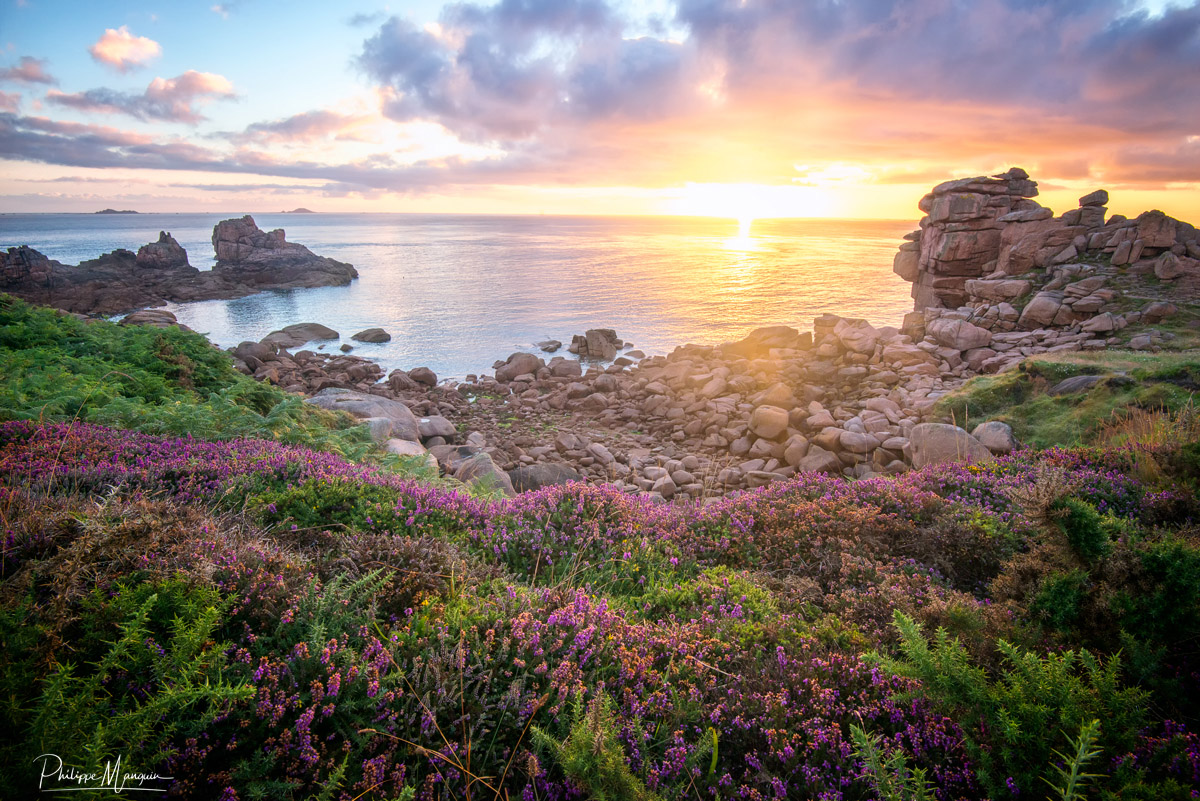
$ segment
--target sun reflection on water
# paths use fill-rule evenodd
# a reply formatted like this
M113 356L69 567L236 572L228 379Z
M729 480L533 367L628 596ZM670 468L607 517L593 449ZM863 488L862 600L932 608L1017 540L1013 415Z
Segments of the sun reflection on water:
M738 231L736 236L724 240L723 249L728 250L746 252L752 252L762 250L761 244L756 237L751 235L751 228L754 221L754 217L743 217L738 219Z

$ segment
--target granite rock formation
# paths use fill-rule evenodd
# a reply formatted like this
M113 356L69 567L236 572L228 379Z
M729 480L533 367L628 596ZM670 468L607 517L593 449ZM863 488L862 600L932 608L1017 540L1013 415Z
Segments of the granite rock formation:
M237 298L264 290L346 285L358 275L351 265L315 255L302 245L286 242L283 231L261 232L250 217L220 222L214 229L213 240L219 260L212 271L203 272L189 264L186 252L168 232L161 232L158 241L142 246L136 254L122 248L75 266L64 265L25 245L0 252L0 290L35 303L74 313L111 315L172 302Z

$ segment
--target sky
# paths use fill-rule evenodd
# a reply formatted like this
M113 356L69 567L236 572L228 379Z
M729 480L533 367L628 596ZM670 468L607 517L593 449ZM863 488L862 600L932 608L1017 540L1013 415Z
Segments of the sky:
M1040 201L1061 213L1094 188L1108 188L1111 212L1132 215L1151 208L1200 224L1200 1L1083 0L505 0L490 2L269 0L139 2L0 0L0 212L91 212L105 207L171 212L283 210L551 214L688 214L729 217L820 217L916 219L918 199L939 181L1024 167L1042 187Z

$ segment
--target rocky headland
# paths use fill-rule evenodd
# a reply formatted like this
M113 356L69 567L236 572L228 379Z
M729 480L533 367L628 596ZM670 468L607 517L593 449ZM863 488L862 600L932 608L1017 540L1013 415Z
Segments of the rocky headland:
M267 290L346 285L358 275L353 266L314 254L303 245L287 242L282 228L264 233L250 216L220 222L214 228L212 240L217 259L212 271L202 271L190 265L186 252L168 232L161 232L158 241L142 246L136 253L122 248L71 267L60 263L25 245L0 252L0 290L29 301L74 313L109 315L168 303L240 297Z
M784 326L762 327L741 340L714 346L684 345L665 356L646 357L605 328L574 336L567 357L518 352L493 365L493 374L440 382L427 367L389 373L362 357L280 347L282 333L232 349L239 369L331 408L348 410L369 422L374 436L398 454L423 455L451 477L491 483L508 493L576 479L605 484L665 499L713 497L815 471L862 478L897 473L942 460L986 460L1020 446L1010 427L985 420L967 430L932 418L937 401L975 375L1006 371L1036 353L1110 348L1156 349L1174 335L1153 327L1200 297L1200 248L1195 227L1153 210L1133 219L1106 215L1107 192L1100 190L1080 198L1080 206L1058 217L1034 201L1038 186L1017 168L1001 175L948 182L937 187L918 204L927 214L896 255L894 271L913 284L914 309L899 327L875 327L866 321L827 315L815 319L811 333ZM560 342L538 343L552 353Z
M985 461L1020 446L1006 423L984 420L967 430L938 419L936 403L975 375L1004 372L1036 354L1112 348L1156 350L1176 336L1163 321L1178 325L1200 298L1200 248L1195 227L1154 210L1132 219L1106 215L1107 191L1092 192L1060 217L1034 201L1038 186L1018 167L1001 175L952 181L935 187L918 205L926 215L896 253L894 271L913 284L914 309L899 327L876 327L864 320L823 314L807 332L786 326L764 326L738 341L712 346L685 345L664 356L646 356L609 329L593 329L573 337L566 356L550 356L562 343L537 343L548 358L521 351L493 364L493 374L443 382L426 367L389 373L368 359L301 347L309 342L337 340L339 333L318 324L300 324L231 349L237 368L327 408L344 410L368 422L373 437L394 453L424 458L446 475L515 492L578 479L664 499L707 498L769 484L802 472L823 472L860 478L899 473L943 460ZM254 275L287 253L280 231L265 235L247 218L219 225L214 233L221 275ZM173 268L171 243L161 241L135 258ZM141 313L129 323L171 324L162 312ZM371 328L352 339L386 342L387 332Z

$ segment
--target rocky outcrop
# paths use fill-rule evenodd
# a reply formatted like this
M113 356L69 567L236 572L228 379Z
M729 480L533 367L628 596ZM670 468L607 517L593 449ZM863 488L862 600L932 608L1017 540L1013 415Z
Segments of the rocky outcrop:
M1078 207L1058 217L1031 199L1037 195L1037 184L1019 167L1002 174L948 182L935 187L918 205L926 213L918 230L907 236L894 261L893 271L912 284L915 311L985 307L978 316L995 320L1003 330L1051 325L1066 326L1099 312L1112 298L1111 293L1097 292L1105 282L1097 281L1072 297L1036 296L1029 302L1036 309L1029 317L1017 318L1005 307L1025 297L1039 284L1053 283L1062 276L1054 271L1064 266L1075 268L1075 273L1088 270L1082 259L1094 263L1102 257L1114 268L1129 266L1142 274L1152 272L1161 280L1174 280L1187 275L1200 276L1200 247L1195 227L1154 210L1130 220L1117 215L1106 219L1108 192L1101 189L1080 197Z
M612 361L624 344L616 335L614 329L589 329L582 335L574 335L568 351L583 358L601 361Z
M249 214L241 218L222 221L214 227L212 240L217 260L212 272L244 285L275 289L346 285L359 275L351 265L315 255L303 245L287 242L283 228L267 232L260 230Z
M338 285L345 285L358 275L351 265L317 256L303 246L285 241L282 229L267 233L258 230L250 217L219 223L214 229L213 241L218 253L233 258L219 261L212 271L202 272L189 264L186 252L168 232L161 232L158 241L142 246L136 254L122 248L75 266L63 265L24 245L0 254L0 290L38 304L80 314L112 315L173 302L236 298L266 290Z

